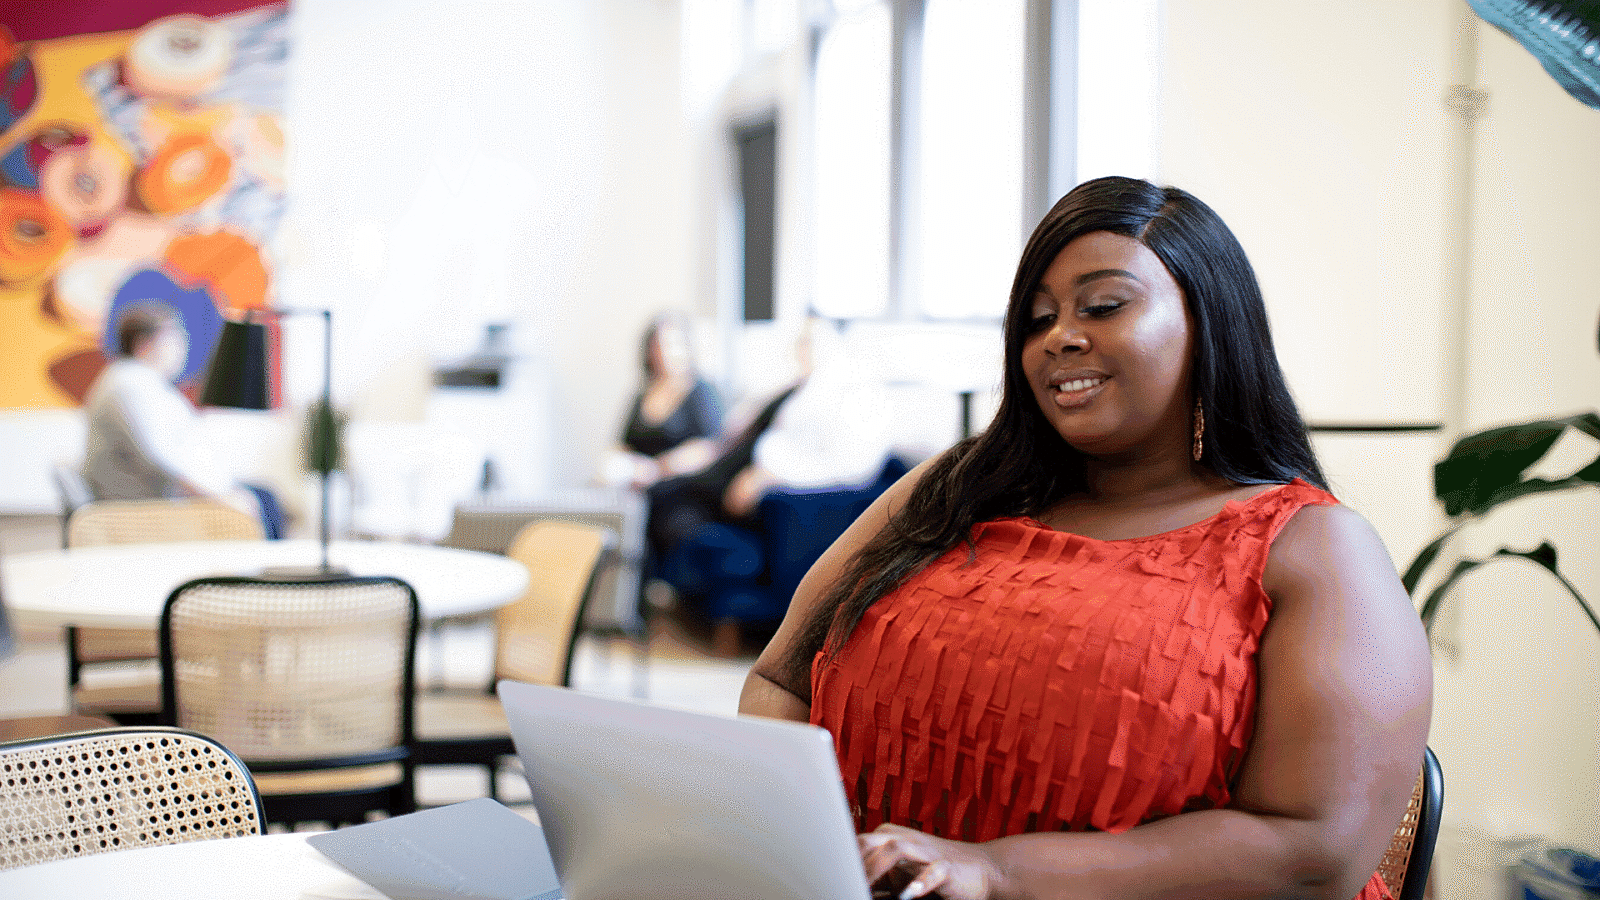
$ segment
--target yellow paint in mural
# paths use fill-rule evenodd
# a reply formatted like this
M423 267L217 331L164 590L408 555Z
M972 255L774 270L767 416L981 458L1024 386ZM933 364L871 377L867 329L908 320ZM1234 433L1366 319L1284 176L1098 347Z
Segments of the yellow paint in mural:
M75 407L78 402L51 378L49 368L53 361L96 349L99 333L70 318L64 321L47 314L47 276L8 286L0 284L0 373L0 407ZM33 135L40 126L53 122L69 122L79 125L99 143L114 149L129 169L133 165L125 149L103 129L100 110L77 75L94 66L122 57L130 41L132 32L61 39L34 45L29 49L39 80L39 96L34 107L6 134L0 155Z

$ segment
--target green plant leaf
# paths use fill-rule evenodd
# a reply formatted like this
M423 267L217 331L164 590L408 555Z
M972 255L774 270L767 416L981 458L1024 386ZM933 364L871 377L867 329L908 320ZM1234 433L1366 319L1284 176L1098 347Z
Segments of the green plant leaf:
M1592 412L1555 420L1544 420L1500 427L1466 436L1456 443L1447 457L1435 465L1435 494L1444 505L1447 514L1453 517L1466 513L1480 514L1501 503L1530 494L1565 489L1579 483L1597 483L1592 471L1600 467L1600 456L1594 465L1585 467L1578 476L1558 481L1539 479L1523 480L1523 473L1546 454L1569 427L1600 440L1600 417Z
M1572 427L1600 441L1600 414L1591 412L1572 417L1568 420Z
M1449 529L1420 551L1401 577L1403 587L1408 595L1414 594L1417 585L1420 581L1423 574L1439 555L1445 543L1458 531L1460 525Z
M1426 629L1431 629L1433 620L1442 601L1452 587L1465 575L1498 558L1521 558L1537 564L1548 571L1562 585L1578 604L1595 628L1600 633L1600 617L1576 588L1560 571L1557 565L1557 552L1554 546L1547 541L1532 550L1520 551L1502 547L1485 559L1460 559L1448 577L1428 595L1419 612Z
M319 398L307 410L304 450L306 467L309 471L324 474L343 468L343 436L347 416L338 412Z
M1596 484L1592 478L1576 474L1574 476L1554 481L1536 478L1521 481L1503 488L1493 493L1484 503L1483 507L1485 511L1508 501L1535 494L1565 490L1582 486Z
M1485 564L1484 560L1463 559L1458 562L1450 574L1428 595L1419 611L1420 616L1426 629L1431 629L1433 619L1443 598L1460 578L1477 568Z
M1496 552L1496 556L1512 556L1527 559L1543 567L1560 582L1582 609L1596 629L1600 632L1600 618L1572 583L1562 574L1557 566L1557 551L1548 541L1531 551L1518 551L1502 548Z

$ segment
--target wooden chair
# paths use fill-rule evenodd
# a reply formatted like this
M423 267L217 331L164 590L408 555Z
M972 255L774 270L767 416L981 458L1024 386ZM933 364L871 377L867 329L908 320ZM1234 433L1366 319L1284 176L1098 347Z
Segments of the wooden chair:
M103 715L132 724L152 724L160 711L160 683L154 667L159 654L155 629L70 627L66 631L69 688L75 710L88 714ZM265 534L260 520L244 512L210 499L98 501L76 507L66 522L66 547L73 548L125 544L218 540L263 540ZM146 662L145 671L127 672L130 663ZM103 678L84 680L85 673L106 673Z
M360 823L376 810L393 816L412 811L413 690L419 611L415 590L399 578L332 575L314 579L212 577L193 580L175 589L166 602L160 626L164 723L208 734L232 748L249 767L260 791L267 821L292 826L301 822Z
M0 743L0 870L139 846L261 834L264 828L259 799L249 771L226 747L209 737L179 729L123 727L59 736Z
M1409 805L1379 866L1381 876L1396 900L1423 900L1442 811L1443 789L1442 770L1432 748L1425 748L1424 759Z
M528 567L531 580L520 598L496 612L493 678L561 686L570 684L573 653L585 609L595 591L604 558L615 549L615 533L599 526L543 519L521 528L507 553ZM507 723L492 684L486 689L432 689L419 694L414 757L418 765L474 765L486 768L489 796L498 797L496 775L501 758L515 754Z

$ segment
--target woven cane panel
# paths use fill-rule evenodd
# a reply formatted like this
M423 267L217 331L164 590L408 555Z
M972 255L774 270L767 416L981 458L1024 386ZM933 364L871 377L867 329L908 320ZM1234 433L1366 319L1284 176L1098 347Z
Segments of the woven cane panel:
M547 520L530 523L519 532L507 554L525 565L531 576L522 596L496 613L496 677L552 685L561 683L567 649L590 580L609 533L598 526Z
M213 540L264 540L264 529L259 519L232 507L212 500L190 499L183 500L96 501L79 508L72 513L68 522L68 546L79 547L124 544Z
M394 747L401 742L401 710L411 613L409 592L399 584L204 584L188 588L173 606L171 621L178 724L216 738L243 758L253 761L284 761L348 755Z
M1404 881L1415 839L1424 796L1424 775L1419 773L1408 807L1392 839L1381 860L1378 871L1392 894L1398 896Z
M77 508L68 519L67 546L73 547L210 540L264 540L264 531L260 519L210 499L177 500L97 501ZM155 659L159 654L155 629L99 628L77 628L75 650L79 662ZM95 707L98 701L92 696L75 698L80 706ZM125 709L121 705L101 708Z
M95 735L0 748L0 869L145 845L258 834L258 815L248 774L214 744L185 734L145 733Z

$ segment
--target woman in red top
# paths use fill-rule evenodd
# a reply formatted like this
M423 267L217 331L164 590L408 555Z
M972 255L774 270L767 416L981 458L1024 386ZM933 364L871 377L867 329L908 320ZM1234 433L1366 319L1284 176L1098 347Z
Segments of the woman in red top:
M833 732L869 880L906 898L1387 897L1375 870L1408 801L1423 754L1431 708L1431 667L1422 626L1371 526L1330 496L1275 358L1260 290L1240 245L1212 210L1186 192L1125 178L1103 178L1078 186L1045 217L1024 249L1005 321L1005 392L990 428L915 469L868 510L813 568L743 688L741 712L819 723Z

